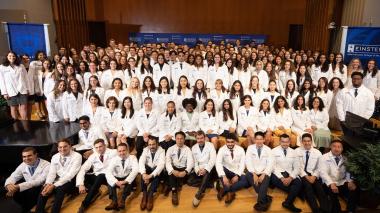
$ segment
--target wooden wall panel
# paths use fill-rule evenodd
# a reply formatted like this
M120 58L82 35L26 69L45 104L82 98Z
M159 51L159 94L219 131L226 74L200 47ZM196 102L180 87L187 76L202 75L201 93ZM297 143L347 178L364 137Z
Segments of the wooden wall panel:
M132 32L173 33L215 33L248 34L265 34L269 35L269 42L278 45L283 45L288 43L289 24L303 24L305 15L306 0L268 0L264 1L258 0L194 0L189 1L185 0L114 0L110 1L106 0L86 0L87 8L87 18L92 21L107 21L107 39L113 38L118 41L127 42L127 33ZM103 14L94 11L103 11Z
M83 46L89 42L87 22L86 15L86 4L85 0L52 0L53 13L54 21L56 25L57 33L57 43L58 47L63 46L67 48L75 47L79 51Z

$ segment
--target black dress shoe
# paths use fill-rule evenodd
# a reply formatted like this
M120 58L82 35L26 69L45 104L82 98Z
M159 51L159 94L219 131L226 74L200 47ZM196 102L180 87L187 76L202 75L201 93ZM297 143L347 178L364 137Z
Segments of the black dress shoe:
M297 212L296 213L303 211L302 210L296 207L292 204L291 204L284 202L282 204L283 207L293 212Z

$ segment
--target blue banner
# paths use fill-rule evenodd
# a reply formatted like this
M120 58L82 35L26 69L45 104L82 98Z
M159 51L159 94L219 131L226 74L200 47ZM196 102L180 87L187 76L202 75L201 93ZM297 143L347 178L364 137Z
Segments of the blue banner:
M34 58L35 53L39 50L46 52L46 48L44 28L44 24L35 24L13 23L7 23L9 36L10 49L20 55L23 54L28 54L32 58Z
M365 67L368 60L373 58L377 60L377 64L380 64L380 28L370 27L348 27L345 49L344 53L345 55L345 63L349 63L351 59L355 58L359 58L361 61L363 66Z
M252 42L259 44L265 43L267 39L267 35L256 35L234 34L193 34L171 33L129 33L129 40L138 43L139 45L149 43L162 43L173 42L177 44L186 44L190 46L194 46L198 42L207 43L209 40L217 44L224 40L227 43L235 43L235 41L239 39L242 45L248 44Z

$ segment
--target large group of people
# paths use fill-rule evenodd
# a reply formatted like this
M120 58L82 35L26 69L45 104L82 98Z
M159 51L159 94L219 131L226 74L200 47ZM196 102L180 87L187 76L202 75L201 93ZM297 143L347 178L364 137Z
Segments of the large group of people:
M27 106L32 101L37 116L52 122L80 122L79 142L71 147L70 141L62 140L58 142L58 153L52 157L51 164L37 157L36 151L30 148L23 151L23 162L6 182L8 194L16 198L36 193L37 212L43 212L48 195L55 194L55 201L51 211L59 212L64 196L77 186L80 193L88 193L78 212L83 212L91 203L101 185L107 185L112 202L106 209L111 210L125 207L125 200L134 189L136 176L140 173L143 196L140 209L153 210L153 196L159 184L164 183L166 187L165 196L172 192L172 204L178 205L178 191L185 180L189 185L200 187L193 200L193 206L198 206L208 187L213 187L216 180L219 200L224 198L227 204L235 200L235 191L252 185L259 196L254 208L266 212L273 198L267 193L268 186L272 185L289 192L282 206L295 212L302 211L293 205L294 198L303 195L314 212L338 212L340 208L337 198L338 193L350 194L349 211L355 211L356 186L345 170L341 142L331 138L331 130L341 130L341 122L345 120L347 111L368 119L374 114L375 103L380 97L380 76L375 59L369 60L364 67L356 57L346 66L342 54L325 54L318 51L285 49L262 45L241 45L239 40L235 44L225 43L215 44L210 42L192 47L170 43L138 45L134 43L124 45L111 40L108 48L98 48L93 44L85 45L79 54L74 48L67 50L63 47L49 60L42 51L37 52L33 62L29 62L27 55L19 57L13 51L9 52L0 68L0 93L7 101L14 119L29 120L31 114ZM26 210L35 204L32 199L22 205ZM24 183L16 184L22 178L26 179ZM30 186L23 189L22 184Z

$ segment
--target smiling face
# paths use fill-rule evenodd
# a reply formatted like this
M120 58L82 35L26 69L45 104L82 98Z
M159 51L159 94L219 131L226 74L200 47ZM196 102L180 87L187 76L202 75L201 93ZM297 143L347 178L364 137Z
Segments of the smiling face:
M24 163L30 166L34 164L37 160L38 159L37 154L32 151L25 151L27 152L22 152L22 159Z

